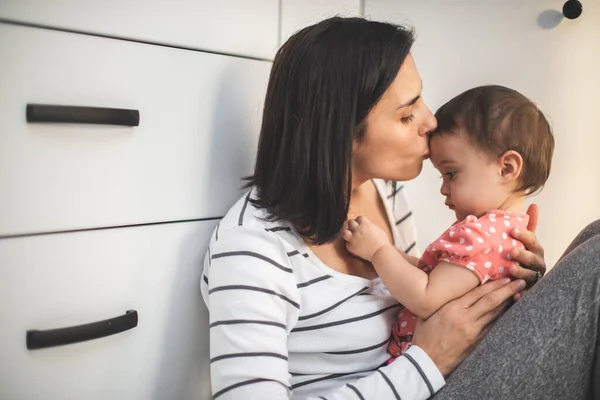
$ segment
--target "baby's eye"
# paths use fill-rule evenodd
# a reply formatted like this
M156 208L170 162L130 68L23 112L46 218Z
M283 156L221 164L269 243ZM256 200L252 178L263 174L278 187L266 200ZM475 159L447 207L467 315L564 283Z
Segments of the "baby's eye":
M444 174L444 175L448 176L452 181L455 178L456 172L457 171L451 171Z

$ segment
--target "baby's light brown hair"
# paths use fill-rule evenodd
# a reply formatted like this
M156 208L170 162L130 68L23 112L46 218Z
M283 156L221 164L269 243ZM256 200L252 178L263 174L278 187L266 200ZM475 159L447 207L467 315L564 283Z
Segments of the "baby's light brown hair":
M515 90L497 85L489 85L474 88L466 91L452 99L438 109L435 115L439 127L429 135L464 133L472 145L496 158L510 150L518 152L524 160L517 190L528 195L540 191L548 178L550 172L554 147L554 139L551 127L541 110L529 99Z

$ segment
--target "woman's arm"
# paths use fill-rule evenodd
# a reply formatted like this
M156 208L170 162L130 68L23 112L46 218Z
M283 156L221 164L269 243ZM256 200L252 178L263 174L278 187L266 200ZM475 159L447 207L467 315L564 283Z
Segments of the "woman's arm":
M288 399L291 394L290 379L288 368L287 336L297 320L299 312L299 298L295 280L284 247L268 232L241 226L220 230L217 236L213 235L204 264L204 271L201 290L209 311L211 388L213 399Z
M287 399L291 398L290 376L288 370L287 335L297 322L299 301L297 287L285 249L274 235L259 229L238 227L220 231L218 240L213 236L205 262L205 269L202 281L202 293L210 313L210 346L212 394L214 399ZM355 400L359 398L379 398L426 399L444 385L442 374L446 376L465 358L482 335L483 328L504 309L504 301L521 290L520 281L509 283L498 281L483 286L444 307L425 322L419 322L413 346L393 363L350 385L346 385L333 392L319 395L330 400Z
M202 292L209 310L210 328L211 387L213 399L290 399L293 390L288 369L288 334L297 322L301 300L290 262L284 247L275 235L260 229L251 229L241 226L220 231L218 240L213 236L205 262L205 271L202 280ZM367 398L427 399L444 385L444 380L433 361L417 346L413 346L401 358L350 385L346 385L335 391L320 395L330 400L356 400L360 396Z

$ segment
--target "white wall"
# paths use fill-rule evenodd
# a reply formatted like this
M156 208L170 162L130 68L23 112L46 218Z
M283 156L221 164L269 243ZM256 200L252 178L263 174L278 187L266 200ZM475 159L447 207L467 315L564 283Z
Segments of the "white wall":
M520 91L534 100L549 117L555 133L556 147L551 177L542 193L533 199L540 205L541 217L538 234L546 250L546 261L551 267L577 232L594 219L600 218L600 131L597 120L600 110L600 7L598 0L583 1L585 11L578 20L564 20L560 14L564 0L513 1L489 0L454 1L442 0L413 1L393 0L365 0L365 15L375 20L411 23L416 29L418 38L413 51L424 83L424 97L433 111L455 95L473 86L492 83L505 85ZM440 176L427 162L422 175L408 184L417 221L422 246L434 240L452 221L452 215L443 205L443 197L439 194Z
M320 20L337 15L347 17L362 15L362 1L356 0L281 0L280 18L281 22L280 31L280 45L284 43L293 33L302 28L320 21Z

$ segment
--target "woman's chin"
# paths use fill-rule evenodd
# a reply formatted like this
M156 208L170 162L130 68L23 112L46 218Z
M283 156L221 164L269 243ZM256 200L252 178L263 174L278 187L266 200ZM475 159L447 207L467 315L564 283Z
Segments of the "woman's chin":
M402 172L404 173L400 175L399 176L399 177L393 180L400 181L408 181L414 179L418 177L422 171L423 167L423 162L422 160L417 163L416 163L410 168L405 168Z
M379 174L375 173L371 174L380 179L391 181L403 182L412 180L419 176L422 170L423 166L423 161L421 160L409 165L405 164L401 166L394 167L394 170L386 171L382 171L381 170Z

